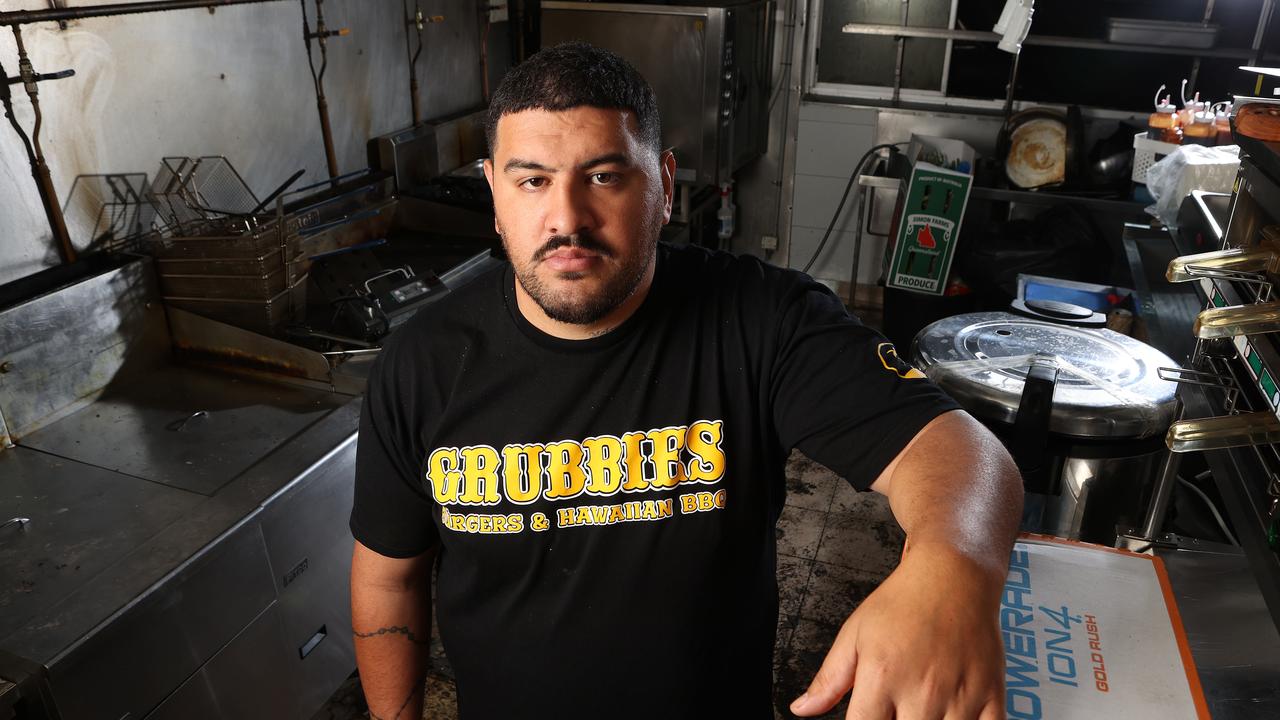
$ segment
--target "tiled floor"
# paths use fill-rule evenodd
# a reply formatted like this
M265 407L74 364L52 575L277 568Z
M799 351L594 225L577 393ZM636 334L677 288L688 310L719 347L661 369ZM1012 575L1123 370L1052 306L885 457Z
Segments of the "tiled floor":
M775 662L775 717L791 718L786 706L807 687L843 621L896 565L904 538L881 495L858 493L831 472L796 453L787 464L788 499L778 526L780 614ZM432 669L427 682L427 700L424 718L435 720L456 720L456 703L451 670L437 640L432 645ZM368 717L357 678L350 679L313 720L354 720ZM824 718L844 718L844 702Z

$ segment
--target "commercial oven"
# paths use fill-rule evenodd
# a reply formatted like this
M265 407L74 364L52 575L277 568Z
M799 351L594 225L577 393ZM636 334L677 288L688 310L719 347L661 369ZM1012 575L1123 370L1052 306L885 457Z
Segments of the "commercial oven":
M772 1L728 2L696 6L569 2L543 2L542 47L579 39L615 52L633 64L644 75L657 94L664 146L674 148L677 164L676 181L702 185L728 184L734 172L764 152L767 144L768 104L770 95L774 5Z

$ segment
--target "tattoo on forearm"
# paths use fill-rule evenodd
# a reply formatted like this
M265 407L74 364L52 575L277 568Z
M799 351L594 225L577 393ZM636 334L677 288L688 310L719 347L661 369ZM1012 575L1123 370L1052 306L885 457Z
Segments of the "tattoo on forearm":
M428 645L430 641L429 637L424 639L418 639L408 626L391 626L387 627L383 627L371 632L365 633L360 632L353 629L353 633L356 638L369 638L383 635L402 634L406 636L412 643L419 645Z

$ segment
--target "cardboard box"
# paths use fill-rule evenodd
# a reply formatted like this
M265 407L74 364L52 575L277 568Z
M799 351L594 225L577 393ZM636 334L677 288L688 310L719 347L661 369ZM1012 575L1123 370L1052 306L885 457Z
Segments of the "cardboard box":
M913 165L906 192L900 195L900 204L895 214L893 242L885 275L887 286L930 295L944 295L972 180L972 169L976 155L973 149L962 141L913 135L907 154Z
M1163 720L1209 720L1210 716L1167 575L1159 558L1111 548L1034 535L1023 535L1013 551L999 616L1006 661L1006 707L1009 720L1096 720L1118 718L1159 718Z

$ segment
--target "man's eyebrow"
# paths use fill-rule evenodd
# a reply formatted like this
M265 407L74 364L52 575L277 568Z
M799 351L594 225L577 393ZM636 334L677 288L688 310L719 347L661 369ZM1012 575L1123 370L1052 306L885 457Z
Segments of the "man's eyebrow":
M624 154L619 152L615 152L596 157L579 164L578 169L583 170L601 165L614 164L629 166L632 164L630 158Z
M504 172L510 172L514 170L530 170L544 172L554 172L555 170L534 161L517 158L511 158L504 166Z

